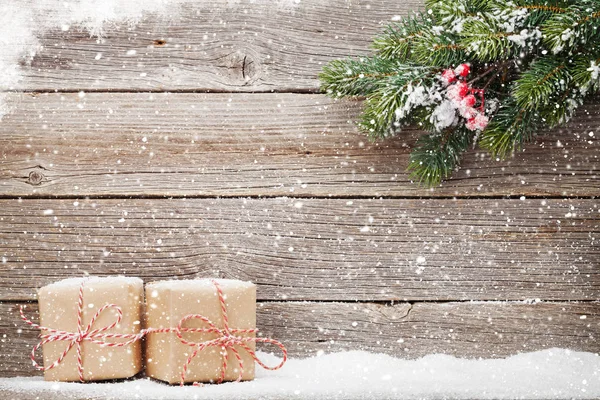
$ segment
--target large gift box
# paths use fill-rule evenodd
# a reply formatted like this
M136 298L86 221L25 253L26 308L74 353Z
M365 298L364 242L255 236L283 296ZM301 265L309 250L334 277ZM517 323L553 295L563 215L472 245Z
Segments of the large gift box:
M136 336L141 329L143 298L143 282L140 278L117 277L88 277L67 279L41 288L38 292L44 371L45 380L68 381L90 381L132 377L143 368L140 339Z
M151 332L147 335L146 352L146 373L150 377L171 383L198 382L215 382L253 379L255 374L254 352L255 346L254 340L244 338L254 338L256 325L256 287L253 283L234 280L216 279L201 279L195 280L162 281L146 284L146 325Z

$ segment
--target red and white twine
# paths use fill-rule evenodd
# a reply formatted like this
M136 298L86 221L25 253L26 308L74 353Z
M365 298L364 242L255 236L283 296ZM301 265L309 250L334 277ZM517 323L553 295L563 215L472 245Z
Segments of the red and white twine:
M77 321L77 332L71 332L45 327L35 323L25 316L22 305L20 309L21 319L32 327L48 332L39 335L41 341L33 347L30 356L34 367L42 371L46 371L56 367L61 363L74 346L77 356L77 368L80 382L84 381L84 373L81 343L87 341L106 347L121 347L129 345L139 340L151 333L175 333L182 343L194 349L182 367L180 384L183 385L190 365L195 357L203 350L210 347L220 347L222 359L221 371L217 383L223 382L228 364L229 352L233 353L238 364L238 376L236 382L242 380L244 369L243 361L236 346L246 351L256 363L266 370L276 370L282 367L287 360L287 350L281 342L268 338L258 338L254 336L238 336L242 334L257 333L259 329L244 329L230 328L227 309L223 292L217 281L212 280L217 292L221 308L223 323L223 328L218 328L211 320L200 314L192 314L184 316L175 328L146 328L135 334L107 333L121 322L123 315L121 308L114 304L106 304L97 310L87 325L83 325L83 290L85 281L80 285L77 307L78 316ZM271 368L264 364L250 347L248 343L266 343L275 345L281 349L283 357L281 363ZM42 366L35 360L35 353L46 343L64 341L68 342L66 348L53 363L47 366ZM113 309L118 316L113 323L100 328L93 329L94 324L101 314L109 309ZM192 342L183 337L183 333L208 333L217 334L216 338L203 342ZM194 319L199 319L209 326L205 328L183 328L184 323ZM112 342L108 339L125 339L125 341ZM195 386L200 385L194 381Z

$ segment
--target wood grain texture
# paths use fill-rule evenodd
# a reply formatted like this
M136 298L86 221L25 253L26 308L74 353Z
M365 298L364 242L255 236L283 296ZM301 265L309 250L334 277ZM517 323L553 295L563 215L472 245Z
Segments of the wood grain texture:
M405 171L418 131L409 128L397 138L372 143L352 123L360 113L361 102L336 102L319 95L269 94L88 94L81 98L77 93L33 95L13 95L14 114L5 117L0 125L0 196L306 196L329 197L365 196L497 196L502 195L599 196L600 144L594 131L600 126L600 102L589 104L578 119L567 127L542 136L513 158L501 162L492 160L485 151L472 150L467 153L459 171L439 188L427 189L412 183Z
M41 48L29 64L23 63L25 79L16 86L17 90L187 90L264 91L315 90L319 87L317 76L324 64L335 58L367 54L375 34L396 15L405 15L424 6L422 0L379 0L375 1L351 0L255 1L251 2L202 0L174 1L167 11L156 15L145 15L142 21L133 27L125 23L107 24L100 40L74 24L66 33L59 25L53 30L43 33L40 42ZM55 8L49 6L38 26L53 26L56 12L63 5L57 0Z
M600 253L599 152L600 98L586 105L568 127L545 133L508 161L494 161L481 150L470 150L453 178L432 191L411 183L405 169L419 131L411 128L391 140L371 142L353 124L362 109L361 101L333 101L321 95L265 92L317 92L317 74L330 59L367 54L374 34L391 18L423 7L422 0L253 1L180 0L167 15L147 15L133 28L124 24L107 25L101 41L74 25L66 32L59 27L44 34L35 58L21 66L25 78L15 88L35 93L8 94L14 111L0 122L0 270L0 376L36 375L26 354L37 339L18 319L17 305L35 298L35 288L57 280L84 274L141 276L145 281L214 276L252 280L259 286L258 324L264 335L284 341L293 357L359 349L413 359L432 353L491 358L554 347L600 353ZM0 392L1 398L23 398L22 394ZM556 200L528 199L532 196L564 197ZM49 10L40 26L56 18ZM72 93L35 94L39 91L64 91ZM116 92L180 92L176 93L111 93ZM36 315L35 301L28 309Z
M257 325L264 336L274 338L283 342L293 357L314 356L318 351L331 352L358 349L408 358L415 358L434 353L442 353L468 358L496 358L548 348L557 347L596 353L600 351L598 336L600 329L600 303L541 303L535 304L513 303L426 303L389 305L368 303L350 303L268 302L258 304ZM28 353L37 340L37 332L26 327L19 318L18 303L0 303L0 331L5 335L0 342L0 364L3 368L3 376L36 375L40 373L31 368ZM32 302L27 311L35 316L38 306Z
M95 400L100 399L103 397L91 396L87 396L83 398L79 396L63 393L54 391L55 392L42 392L44 393L36 392L24 393L23 391L19 391L12 389L6 389L0 388L0 398L7 400L41 400L43 397L43 400ZM104 400L114 400L104 396Z
M600 205L597 200L393 200L280 199L184 199L0 200L0 300L34 299L36 288L60 279L85 274L122 274L142 277L146 280L218 276L254 281L258 286L258 298L262 300L346 300L521 300L533 298L548 300L598 300L600 291L600 249L598 242L600 231Z

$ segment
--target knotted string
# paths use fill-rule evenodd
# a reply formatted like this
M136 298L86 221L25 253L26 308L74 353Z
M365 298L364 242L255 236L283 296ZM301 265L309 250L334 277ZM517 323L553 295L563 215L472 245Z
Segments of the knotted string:
M83 365L81 350L81 342L88 341L105 347L121 347L129 345L141 339L149 333L175 333L182 343L195 348L183 366L181 374L180 386L184 384L188 369L194 358L203 350L210 347L220 347L223 360L219 377L217 384L223 382L228 363L229 349L233 353L238 363L238 375L236 382L242 381L244 368L242 358L235 346L239 346L244 350L263 368L269 370L276 370L282 367L287 360L287 350L281 342L269 338L243 337L235 334L252 333L257 334L258 328L244 329L230 328L226 304L222 290L217 281L211 280L217 291L220 304L224 327L220 329L208 318L199 314L192 314L184 316L175 328L146 328L135 334L105 333L118 325L121 321L123 316L122 309L114 304L106 304L97 310L87 325L83 326L83 291L85 280L80 286L77 307L78 316L77 321L77 332L71 332L45 327L35 323L25 316L23 306L19 306L21 319L34 328L49 332L38 336L42 339L34 346L30 354L33 365L38 370L45 371L55 368L61 363L74 346L77 356L77 369L80 382L84 382ZM282 361L274 367L269 367L262 362L248 344L253 342L273 344L281 349L283 356ZM54 362L47 366L41 366L36 360L36 352L45 344L58 341L64 341L68 342L65 349ZM113 309L117 315L117 320L103 327L93 329L97 319L108 309ZM217 334L217 338L203 342L192 342L184 338L182 333L212 333ZM207 324L208 328L186 328L182 325L191 319L199 319ZM106 339L128 339L121 342L111 342ZM200 386L198 382L193 382L194 386Z
M99 308L85 327L83 325L83 292L85 281L80 284L77 307L77 332L71 332L45 327L35 323L26 317L24 313L23 306L20 306L20 311L21 319L34 328L50 332L48 333L39 335L41 341L34 346L30 354L30 358L35 368L42 371L47 371L56 367L61 363L74 346L75 347L77 356L77 369L80 382L84 382L83 367L83 361L81 351L81 346L82 342L87 341L103 346L112 347L121 347L126 346L142 338L146 333L130 334L104 333L118 325L121 322L123 315L121 308L114 304L107 304ZM44 345L49 342L66 341L68 343L65 349L54 362L45 367L40 365L36 360L35 353ZM92 329L96 321L102 313L109 309L113 309L117 315L116 321L97 329ZM113 338L124 339L129 339L123 342L111 342L104 340Z
M287 360L287 350L281 342L268 338L244 337L235 334L252 333L257 334L258 329L242 329L230 328L227 309L222 289L216 280L211 280L217 291L220 304L223 323L223 329L218 328L211 320L204 316L199 314L194 314L188 315L181 319L175 331L178 338L184 344L196 348L189 356L182 369L180 384L183 387L189 366L198 353L207 348L212 347L221 347L222 362L220 374L217 384L223 382L228 364L229 350L233 353L238 364L238 375L236 382L242 381L244 369L243 361L238 351L235 346L239 346L249 354L255 362L265 369L270 370L276 370L282 367ZM275 345L281 349L283 356L282 360L279 365L272 367L266 366L257 356L247 343L267 343ZM182 334L184 332L194 332L213 333L218 336L214 339L203 342L195 342L186 340ZM199 319L208 325L208 328L182 328L183 324L188 321L195 319ZM194 386L199 386L198 382L193 382Z

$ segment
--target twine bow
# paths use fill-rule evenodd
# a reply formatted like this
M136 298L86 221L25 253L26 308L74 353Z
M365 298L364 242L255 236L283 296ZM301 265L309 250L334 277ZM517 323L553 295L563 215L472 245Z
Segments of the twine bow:
M223 329L218 328L211 320L204 316L199 314L191 314L184 317L180 320L175 332L180 341L184 344L196 348L189 356L182 369L180 384L183 387L188 369L191 363L198 353L207 348L212 347L221 347L222 362L220 374L217 384L223 382L228 364L229 350L233 353L238 363L238 375L236 382L241 381L244 370L243 361L236 346L238 346L245 350L252 358L256 362L265 369L270 370L276 370L282 367L287 360L287 351L285 347L281 342L268 338L244 337L235 334L252 333L257 334L258 329L243 329L231 328L229 325L228 314L223 293L221 288L217 281L211 280L217 291L220 304L223 322ZM282 361L277 366L271 367L267 366L258 358L253 350L247 344L252 342L257 343L267 343L275 345L281 349L283 356ZM203 342L195 342L185 339L182 334L184 332L192 332L213 333L218 336L214 339ZM188 321L195 319L199 319L208 325L208 328L183 328L183 324ZM194 386L198 386L199 382L193 382Z
M42 371L46 371L57 367L64 359L73 347L75 347L77 356L77 369L80 382L84 382L83 367L83 361L81 351L81 346L82 342L87 341L103 346L114 347L120 347L128 345L142 338L145 333L133 334L127 334L105 333L105 332L114 328L121 322L123 315L121 308L114 304L106 304L98 309L92 317L89 323L84 327L83 322L83 295L84 281L79 288L78 305L77 332L71 332L45 327L35 323L26 317L23 310L23 306L20 306L20 316L26 323L35 328L47 331L48 333L39 335L41 341L33 347L30 357L35 368ZM57 341L64 341L68 342L67 347L53 363L45 367L40 365L35 358L35 353L45 344ZM112 309L118 314L115 322L99 328L92 329L96 321L108 309ZM116 338L129 339L124 342L109 342L104 339Z
M249 354L255 362L265 369L270 370L276 370L282 367L287 360L287 350L282 343L275 339L237 336L244 333L257 333L259 329L239 329L230 327L224 296L221 288L217 281L211 280L217 291L220 304L224 327L220 329L208 318L199 314L192 314L184 316L175 328L146 328L135 334L106 333L121 322L123 315L121 308L114 304L106 304L97 310L87 325L83 325L83 291L85 280L79 288L78 305L77 333L45 327L35 323L25 316L22 305L20 309L21 319L34 328L50 332L38 335L41 340L33 348L30 355L33 365L38 370L45 371L55 368L61 363L74 346L77 354L77 368L80 382L84 382L83 367L83 361L81 351L81 342L88 341L102 346L115 347L123 347L142 339L146 335L152 333L170 333L174 332L182 343L195 348L188 358L182 369L180 385L184 384L189 366L198 353L209 347L220 347L223 359L220 375L217 383L223 382L228 363L228 349L233 353L238 363L238 376L236 382L241 381L244 369L243 362L238 350L235 346L239 346ZM263 363L249 346L251 342L272 344L280 348L284 358L277 366L269 367ZM47 366L42 366L35 360L36 352L46 343L64 341L68 343L65 349L53 363ZM95 322L105 311L111 309L117 313L117 319L109 325L94 329ZM184 338L182 334L187 332L196 333L212 333L217 334L217 338L203 342L193 342ZM208 328L188 328L182 327L186 322L197 318L207 324ZM125 341L115 342L107 341L107 339L126 339ZM201 385L194 381L194 386Z

